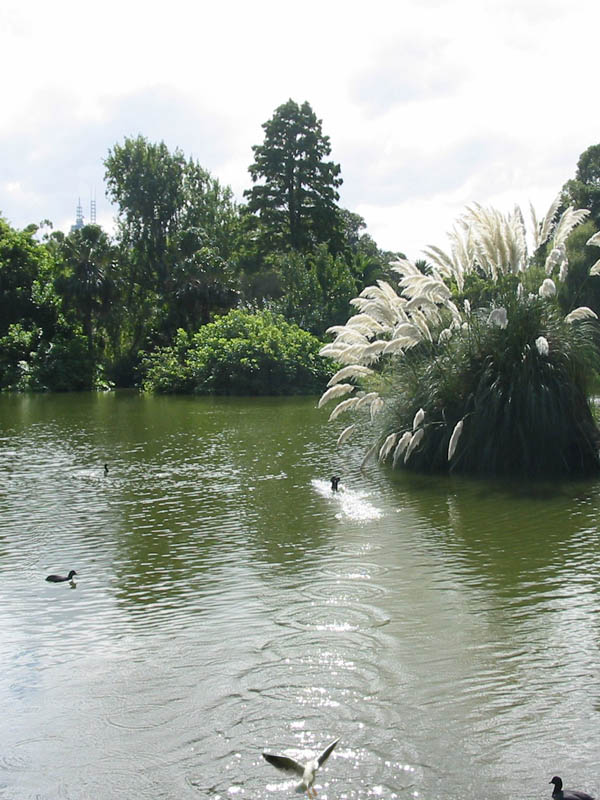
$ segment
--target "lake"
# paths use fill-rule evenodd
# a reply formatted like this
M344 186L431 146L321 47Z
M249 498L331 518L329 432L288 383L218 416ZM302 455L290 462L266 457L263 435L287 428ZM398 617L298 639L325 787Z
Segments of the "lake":
M550 798L550 777L561 774L567 786L597 794L600 789L600 590L599 481L530 486L396 474L372 462L362 473L359 442L336 451L337 422L330 424L314 398L270 399L155 397L119 393L0 397L0 798L152 799L161 798L285 798L293 794L294 781L262 760L263 749L304 757L339 736L340 742L315 783L320 798ZM47 573L77 571L76 584L45 582ZM341 491L331 492L329 475L341 474Z

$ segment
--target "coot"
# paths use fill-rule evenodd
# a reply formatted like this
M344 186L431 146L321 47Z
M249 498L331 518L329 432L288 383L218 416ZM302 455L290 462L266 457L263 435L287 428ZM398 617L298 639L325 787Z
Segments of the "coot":
M63 582L72 580L73 576L77 575L76 570L71 570L67 576L63 576L55 574L52 574L46 577L46 581L51 582Z
M563 783L561 777L555 776L551 779L550 783L555 785L552 794L552 798L555 800L594 800L594 798L585 792L570 790L563 790Z

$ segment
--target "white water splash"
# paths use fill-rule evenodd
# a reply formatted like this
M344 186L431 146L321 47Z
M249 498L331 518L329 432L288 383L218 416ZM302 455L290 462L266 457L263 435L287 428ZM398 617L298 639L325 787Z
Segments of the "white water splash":
M356 521L365 521L377 519L383 517L383 511L375 506L367 500L368 493L346 488L341 482L338 491L332 491L330 481L319 479L312 479L311 484L318 494L330 500L338 506L338 510L335 515L338 519L346 518Z

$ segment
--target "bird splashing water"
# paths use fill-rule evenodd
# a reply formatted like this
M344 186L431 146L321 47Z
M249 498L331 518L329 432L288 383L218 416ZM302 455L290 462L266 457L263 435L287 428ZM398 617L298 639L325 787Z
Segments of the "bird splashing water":
M318 796L313 786L316 774L319 768L324 764L339 741L339 738L332 742L317 756L303 764L288 756L282 755L277 755L264 752L262 754L265 759L279 770L295 775L301 778L299 783L296 787L296 791L300 793L306 792L308 796L312 800Z

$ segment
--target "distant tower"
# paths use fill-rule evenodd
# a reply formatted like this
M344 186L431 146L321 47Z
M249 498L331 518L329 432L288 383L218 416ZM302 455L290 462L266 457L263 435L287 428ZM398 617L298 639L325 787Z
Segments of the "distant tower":
M79 197L76 212L76 219L75 224L71 226L71 232L81 229L84 225L83 211L80 198Z
M96 205L95 192L90 201L90 224L96 225Z

